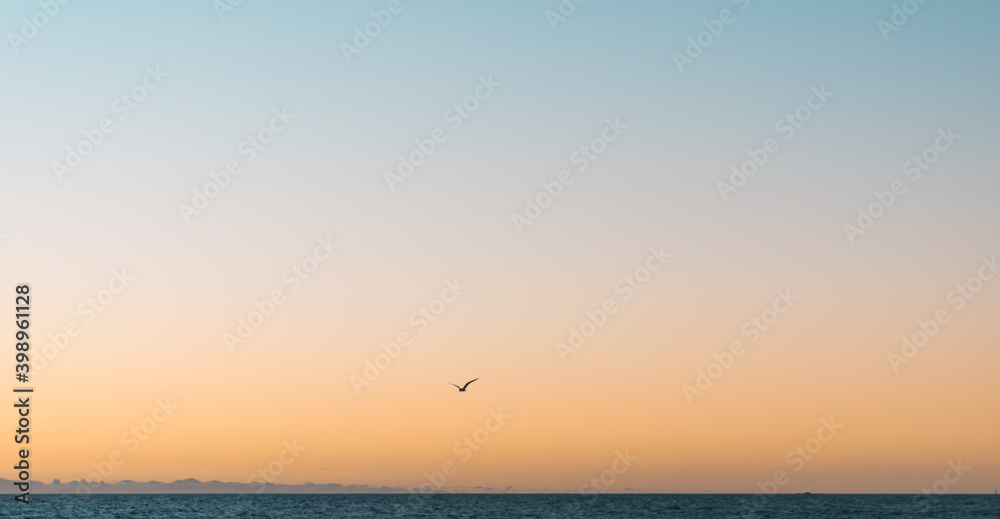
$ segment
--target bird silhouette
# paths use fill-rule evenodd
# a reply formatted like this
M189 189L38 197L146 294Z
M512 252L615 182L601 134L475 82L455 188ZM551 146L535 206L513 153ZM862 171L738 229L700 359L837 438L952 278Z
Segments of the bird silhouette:
M463 386L459 386L455 384L451 383L449 383L459 389L460 392L465 392L468 385L477 380L479 379L477 378L468 382Z

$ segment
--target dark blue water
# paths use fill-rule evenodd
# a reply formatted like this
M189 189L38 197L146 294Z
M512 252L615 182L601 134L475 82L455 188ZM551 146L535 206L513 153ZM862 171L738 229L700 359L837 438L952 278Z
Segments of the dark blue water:
M252 495L219 494L155 495L35 495L30 505L18 504L8 495L0 505L0 516L19 518L113 519L208 518L256 519L281 518L545 518L820 518L1000 518L1000 498L990 495L952 495L925 497L902 495L585 495L578 494L516 495L509 494L413 495L302 494Z

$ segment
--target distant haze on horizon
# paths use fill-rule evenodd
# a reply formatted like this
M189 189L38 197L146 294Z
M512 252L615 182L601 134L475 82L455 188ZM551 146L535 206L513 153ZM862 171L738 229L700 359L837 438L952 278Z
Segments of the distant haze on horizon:
M1000 4L985 1L927 2L896 26L892 2L715 1L707 3L585 2L559 20L559 2L399 2L398 11L357 54L347 48L390 0L346 4L245 2L225 12L206 2L70 2L23 44L4 47L0 133L0 268L12 315L14 284L32 284L32 480L201 481L340 484L411 488L422 485L571 492L855 492L918 493L947 478L947 493L991 493L1000 483L1000 383L997 170ZM16 34L40 8L36 2L0 3L0 29ZM721 26L724 30L690 58L688 39ZM2 370L15 372L9 323ZM99 139L76 167L73 150ZM2 455L13 461L17 446L9 436ZM451 387L479 377L464 393ZM11 408L1 427L17 423Z

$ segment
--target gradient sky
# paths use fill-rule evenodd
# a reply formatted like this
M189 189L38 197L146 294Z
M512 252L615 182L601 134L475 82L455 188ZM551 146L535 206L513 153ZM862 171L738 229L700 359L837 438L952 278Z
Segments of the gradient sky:
M553 30L545 14L559 2L409 2L349 64L340 47L389 2L245 2L221 18L208 2L70 2L26 43L0 48L0 216L2 287L31 283L34 355L51 342L58 354L33 370L33 478L81 479L119 450L124 458L104 480L239 480L276 460L288 440L307 448L275 481L415 486L449 460L459 467L444 486L573 491L611 467L618 450L638 458L608 491L753 492L779 469L792 474L781 492L918 492L942 478L952 459L972 467L949 492L989 492L1000 483L998 389L1000 280L990 281L960 309L947 297L1000 251L995 151L999 136L997 2L927 2L885 40L877 24L893 15L893 2L729 2L586 1ZM510 219L564 169L574 170L575 182L521 234ZM621 307L578 352L563 360L554 347L609 297ZM51 167L106 116L116 129L61 183ZM390 191L383 176L438 127L449 137L403 184ZM203 212L186 223L178 209L232 159L243 169ZM725 202L715 185L771 137L781 148ZM894 370L887 357L940 308L951 318L911 361ZM246 342L229 351L223 338L276 288L287 298ZM350 381L401 331L415 339L359 396ZM688 402L683 389L735 340L746 350L703 395ZM842 228L899 179L907 190L852 244ZM237 146L268 123L274 109L288 109L296 118L249 164ZM681 72L672 57L727 8L736 19ZM469 288L421 333L409 319L456 277ZM787 141L774 125L824 85L834 95ZM961 136L916 183L902 169L948 127ZM785 457L831 417L845 426L797 472ZM608 117L628 126L584 172L575 172L572 154L601 134ZM328 235L339 249L294 291L282 278ZM614 286L645 263L651 247L661 247L672 256L627 302ZM756 342L742 333L744 323L765 311L784 288L800 297ZM111 106L156 66L169 75L122 121ZM489 76L501 85L455 130L442 117ZM452 446L484 425L492 408L512 416L465 462ZM178 408L132 451L122 437L168 397ZM90 322L79 306L108 286L118 268L135 278ZM0 30L18 35L40 4L25 1L0 4ZM69 322L82 329L62 350L53 344ZM449 384L482 377L461 395Z

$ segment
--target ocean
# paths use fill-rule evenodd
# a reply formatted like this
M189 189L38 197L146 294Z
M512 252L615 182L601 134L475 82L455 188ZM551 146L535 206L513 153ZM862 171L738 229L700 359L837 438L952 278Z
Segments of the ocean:
M18 518L114 519L209 518L215 519L320 518L709 518L853 518L858 519L873 518L1000 518L1000 497L992 495L946 495L938 496L805 494L772 496L717 494L612 494L592 495L570 494L438 494L434 495L338 494L121 494L117 495L35 495L29 505L18 503L9 495L0 507L0 516Z

